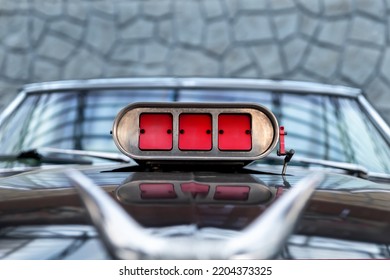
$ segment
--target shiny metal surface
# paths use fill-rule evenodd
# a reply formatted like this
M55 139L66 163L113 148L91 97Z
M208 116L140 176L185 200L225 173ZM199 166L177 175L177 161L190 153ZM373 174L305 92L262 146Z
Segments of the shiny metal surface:
M382 244L377 244L340 239L319 237L315 236L293 235L289 240L285 248L279 257L282 259L301 259L306 260L315 258L316 259L322 259L326 260L335 259L358 259L362 260L375 259L390 259L390 247Z
M165 238L154 236L147 231L130 216L125 211L83 174L75 170L69 170L65 173L76 185L94 223L101 235L108 249L115 258L124 259L140 258L153 259L216 259L247 258L273 258L284 245L292 231L315 188L323 179L323 175L319 173L305 178L299 182L285 195L275 203L260 217L255 220L250 226L237 236L227 241L215 240L200 240L189 237Z
M358 95L358 100L370 118L385 138L390 145L390 127L372 106L365 97L361 94L362 95Z
M291 234L308 201L312 195L315 189L321 182L324 178L324 175L320 173L315 173L302 179L290 189L288 193L280 198L259 218L255 220L252 224L242 231L240 235L229 242L224 249L225 254L236 259L267 259L275 257L279 252L286 242Z
M153 78L127 78L105 79L78 80L58 81L25 85L24 89L29 94L34 92L83 89L97 89L130 88L217 88L222 89L226 88L233 89L263 90L280 91L287 91L305 94L308 93L354 97L361 93L359 89L341 86L337 86L308 82L286 81L280 81L261 79L241 79L219 78L176 78L168 77L166 78L157 77Z
M4 109L0 114L0 126L4 121L4 120L8 118L16 109L22 102L25 98L27 94L26 93L25 91L21 91L11 103L11 104Z
M217 103L211 104L203 103L135 103L127 106L119 113L115 119L112 130L114 142L122 153L136 160L163 161L199 160L208 161L218 160L237 161L250 161L262 158L266 156L276 147L279 137L278 132L279 128L277 120L273 113L263 106L251 104L225 103ZM138 143L139 137L139 116L143 113L171 113L173 117L173 146L172 150L166 151L140 151ZM179 150L178 145L179 126L178 120L180 113L206 113L212 115L212 134L213 136L212 143L213 148L209 151L185 151ZM251 115L252 125L252 149L249 151L220 151L218 148L218 116L223 113L235 114L238 113Z

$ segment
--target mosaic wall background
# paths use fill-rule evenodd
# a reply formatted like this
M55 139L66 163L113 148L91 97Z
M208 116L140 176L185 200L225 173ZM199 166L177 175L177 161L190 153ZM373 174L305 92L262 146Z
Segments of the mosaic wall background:
M368 98L386 119L390 123L390 0L202 0L151 0L137 1L81 0L77 1L63 0L0 0L0 109L10 102L20 86L26 83L67 79L114 77L187 76L265 78L312 81L357 87L364 89Z

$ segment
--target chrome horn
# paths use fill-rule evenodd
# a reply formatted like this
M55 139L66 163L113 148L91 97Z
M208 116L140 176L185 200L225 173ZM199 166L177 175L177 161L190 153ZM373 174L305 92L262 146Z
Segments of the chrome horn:
M74 170L69 170L65 173L75 184L80 195L92 220L108 250L114 258L119 259L267 259L274 258L280 251L293 231L298 220L316 187L324 178L323 173L316 173L303 178L285 194L272 204L261 216L256 219L246 228L230 239L226 240L201 240L192 236L176 237L159 237L153 235L138 223L117 203L113 199L81 172Z

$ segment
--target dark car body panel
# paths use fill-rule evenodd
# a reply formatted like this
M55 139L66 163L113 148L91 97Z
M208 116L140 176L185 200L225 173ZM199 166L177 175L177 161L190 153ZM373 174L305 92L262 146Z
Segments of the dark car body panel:
M185 225L197 228L219 228L234 231L243 229L266 210L276 200L293 185L309 172L304 169L294 168L294 175L287 176L264 174L255 175L208 172L191 172L178 174L174 172L117 172L110 166L77 167L114 199L136 220L144 227L154 229ZM390 244L390 189L388 185L378 184L365 180L344 175L327 173L324 181L317 189L311 199L295 232L300 235L333 238L380 244ZM90 219L76 190L64 174L63 168L39 170L0 179L0 228L16 228L26 226L35 226L35 233L39 234L39 227L45 232L45 226L54 225L68 225L70 228L75 225L91 225ZM158 197L143 199L139 186L144 183L153 184L170 183L176 187L176 198ZM245 199L239 196L238 200L231 197L226 200L215 199L216 185L250 186L250 195ZM196 193L196 189L184 191L177 186L189 183L211 186L206 194ZM116 165L122 170L130 165Z

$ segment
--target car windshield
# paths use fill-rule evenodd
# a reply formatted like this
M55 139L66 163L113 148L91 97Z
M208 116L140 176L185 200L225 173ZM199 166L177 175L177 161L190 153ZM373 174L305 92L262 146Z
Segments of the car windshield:
M0 142L2 154L13 154L31 149L46 147L107 152L118 152L110 133L115 116L126 105L133 102L167 102L171 101L192 102L245 102L262 104L275 113L280 125L284 125L288 133L286 140L286 148L295 150L297 155L304 157L363 165L371 172L390 173L390 150L387 143L363 111L355 98L341 96L252 90L200 89L122 89L108 90L92 90L30 93L10 116L0 126ZM0 163L4 167L12 163Z

